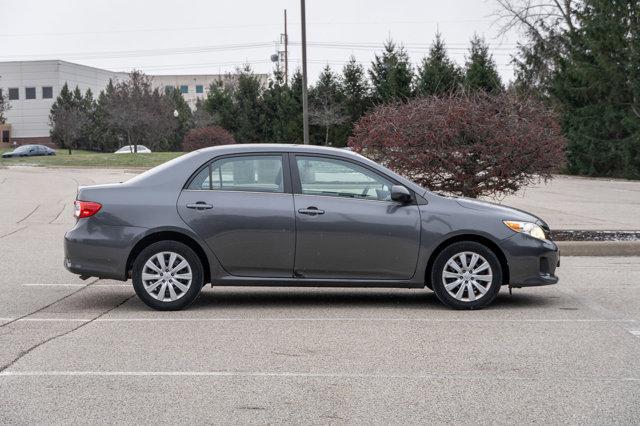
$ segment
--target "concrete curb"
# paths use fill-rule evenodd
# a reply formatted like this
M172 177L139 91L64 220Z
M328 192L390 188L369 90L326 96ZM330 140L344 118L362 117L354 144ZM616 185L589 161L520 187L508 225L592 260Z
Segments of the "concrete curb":
M640 256L640 241L557 241L556 243L560 248L561 256Z

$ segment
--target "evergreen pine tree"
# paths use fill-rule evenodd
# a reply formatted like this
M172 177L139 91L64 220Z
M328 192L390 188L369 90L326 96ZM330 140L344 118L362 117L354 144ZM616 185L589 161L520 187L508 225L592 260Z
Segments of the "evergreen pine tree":
M422 64L418 68L416 80L415 89L417 95L437 95L445 93L451 93L458 90L463 81L462 71L459 66L448 57L444 41L440 33L436 33L436 38L431 47L428 56L423 59Z
M348 63L343 68L341 81L341 90L344 96L344 108L349 117L349 127L370 109L372 104L371 99L371 90L370 85L366 77L364 67L356 62L355 56L351 56Z
M94 149L105 152L114 152L120 145L120 141L117 133L109 126L108 117L107 105L109 97L113 96L114 88L113 80L110 79L105 89L101 91L96 100L92 122L91 139Z
M96 102L93 97L93 93L89 87L83 96L79 97L79 107L85 116L84 125L79 143L79 148L91 150L95 150L92 137L93 131L93 122L95 115Z
M211 84L206 100L204 102L204 108L214 119L216 124L233 133L237 130L237 126L234 105L234 93L230 84L225 84L221 79Z
M392 40L387 40L384 45L384 50L381 56L376 54L369 73L373 88L373 98L376 103L386 103L392 101L408 99L411 95L411 85L413 78L413 71L407 54L402 46L398 47Z
M280 68L276 67L262 96L262 136L265 142L276 143L299 143L301 135L300 122L301 124L301 106L298 100L294 95L290 86L286 85L284 81L284 76Z
M238 71L237 84L234 97L237 126L234 136L239 143L259 142L263 142L261 135L261 123L260 119L261 109L261 83L250 67L251 66L247 65Z
M640 69L638 36L640 12L640 3L626 0L586 0L577 15L579 23L574 36L570 38L568 55L559 62L552 83L550 92L564 112L564 128L569 141L567 155L569 172L582 174L640 178L640 102L638 98Z
M218 119L218 125L231 132L238 143L263 142L261 113L262 115L261 101L262 89L260 81L250 67L248 65L238 69L233 82L225 84L221 82L212 84L205 105L206 109Z
M89 90L85 99L77 85L73 91L70 90L66 82L62 88L60 94L52 106L49 117L50 125L50 135L53 142L63 149L68 149L70 155L73 148L85 147L91 132L91 118L93 101L91 92Z
M466 65L464 83L466 89L470 91L481 90L488 92L498 92L504 90L495 63L485 40L476 34L472 39L469 50L469 57L467 58Z
M177 124L173 133L167 136L165 143L166 145L164 148L171 151L175 151L180 150L182 141L187 132L193 127L193 115L191 109L180 92L177 88L172 87L167 89L164 95L164 99L169 105L169 111L178 111L178 117L171 117L176 120Z

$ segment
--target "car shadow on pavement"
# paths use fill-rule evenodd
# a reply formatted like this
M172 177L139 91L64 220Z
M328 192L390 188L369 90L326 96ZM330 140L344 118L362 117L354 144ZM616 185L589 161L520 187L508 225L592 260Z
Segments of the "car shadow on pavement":
M237 291L227 288L205 289L200 296L188 309L193 310L204 310L220 308L224 309L233 308L321 308L382 308L420 308L440 310L449 310L437 298L434 292L426 290L401 290L353 289L314 289L310 290L272 289L247 290ZM502 291L487 309L526 309L548 307L557 304L557 298L528 293L509 295L506 291Z

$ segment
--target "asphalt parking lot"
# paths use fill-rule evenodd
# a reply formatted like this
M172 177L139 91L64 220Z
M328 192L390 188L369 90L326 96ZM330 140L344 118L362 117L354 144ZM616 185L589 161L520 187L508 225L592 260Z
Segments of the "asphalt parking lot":
M134 174L115 170L12 168L0 170L0 388L0 423L378 423L637 423L640 418L640 257L564 257L559 271L560 285L501 293L491 307L483 311L463 312L446 310L429 290L234 288L207 288L190 309L179 312L154 312L139 301L128 283L91 279L83 282L63 269L62 237L73 222L72 205L77 185L120 181Z

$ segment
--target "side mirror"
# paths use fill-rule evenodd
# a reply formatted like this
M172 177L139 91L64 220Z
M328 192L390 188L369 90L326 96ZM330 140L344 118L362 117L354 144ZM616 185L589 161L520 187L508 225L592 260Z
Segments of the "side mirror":
M391 196L390 194L392 200L398 202L405 204L411 202L412 198L410 191L405 187L401 185L393 185L391 189Z

